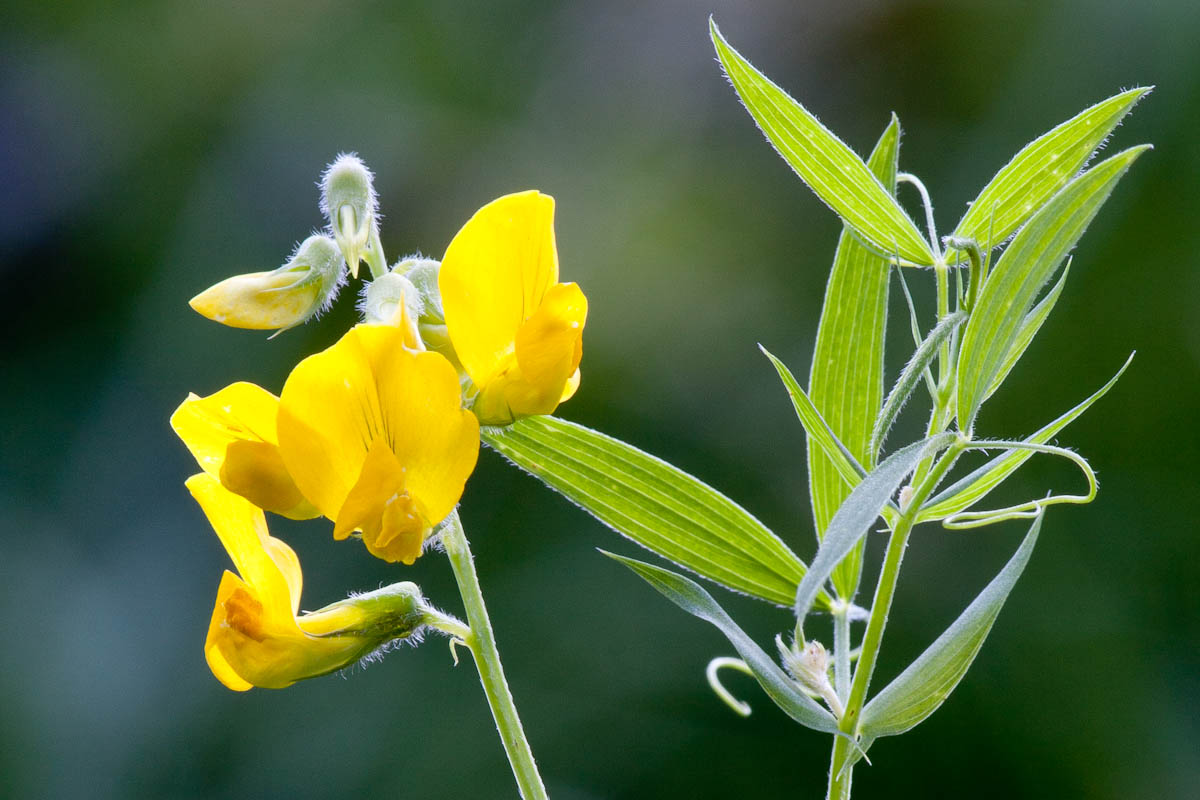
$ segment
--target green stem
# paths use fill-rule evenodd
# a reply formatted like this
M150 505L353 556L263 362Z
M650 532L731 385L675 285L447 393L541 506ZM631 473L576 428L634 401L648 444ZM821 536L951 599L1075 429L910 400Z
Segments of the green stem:
M377 227L373 222L368 245L368 249L364 258L370 270L373 279L377 279L388 272L387 260L383 250Z
M957 439L945 452L915 488L912 498L903 510L891 535L877 586L844 714L840 718L840 730L857 740L857 725L875 665L893 598L904 553L918 511L968 444L965 440ZM852 768L849 764L851 753L850 744L845 737L835 737L831 761L828 798L849 799Z
M506 680L488 614L480 588L471 553L459 516L455 510L444 525L443 541L462 596L470 631L463 639L473 654L494 719L522 797L526 800L546 800L547 794L538 771Z

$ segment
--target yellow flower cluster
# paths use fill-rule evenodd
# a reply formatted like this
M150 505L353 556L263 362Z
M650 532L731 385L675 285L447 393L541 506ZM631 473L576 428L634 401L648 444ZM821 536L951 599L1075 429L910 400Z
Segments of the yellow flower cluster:
M275 688L344 667L388 641L408 635L420 624L420 590L400 594L416 611L399 613L393 591L386 603L357 597L311 614L297 615L302 574L293 550L267 533L263 509L299 520L323 515L333 521L335 540L357 533L372 554L388 562L414 563L435 527L453 511L478 458L480 424L507 424L522 416L549 413L577 390L587 303L577 284L559 282L551 197L532 191L502 197L481 208L454 237L441 263L437 286L451 353L426 350L408 313L397 313L390 324L359 324L324 351L304 359L292 370L279 397L251 383L235 383L207 397L188 395L170 422L204 471L187 482L239 570L221 579L205 651L213 674L231 689ZM270 326L286 327L298 321L279 315L289 298L268 293ZM261 317L250 294L243 309L229 299L231 317L244 320ZM307 293L296 314L309 314Z

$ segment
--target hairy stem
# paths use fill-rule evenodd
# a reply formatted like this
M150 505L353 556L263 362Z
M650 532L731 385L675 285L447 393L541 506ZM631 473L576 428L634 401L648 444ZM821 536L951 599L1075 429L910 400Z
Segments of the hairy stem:
M499 733L522 797L526 800L546 800L547 794L538 771L506 680L488 614L480 588L471 552L457 510L448 517L442 538L463 600L470 631L463 639L472 653Z

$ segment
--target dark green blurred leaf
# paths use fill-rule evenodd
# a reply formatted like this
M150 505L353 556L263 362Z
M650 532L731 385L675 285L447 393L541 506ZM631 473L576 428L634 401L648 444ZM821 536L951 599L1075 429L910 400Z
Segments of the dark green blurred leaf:
M862 735L872 738L903 733L924 720L942 704L962 679L985 640L1008 596L1029 560L1040 530L1043 515L1040 511L1021 545L1005 566L964 611L920 656L864 707L859 725Z
M768 696L790 717L801 724L818 731L839 734L837 722L831 714L799 689L795 683L728 615L704 589L687 578L665 569L601 550L604 554L628 567L666 597L689 613L714 625L726 636Z
M1128 167L1150 145L1143 145L1126 150L1102 162L1070 183L1029 220L1006 250L985 284L964 333L957 377L957 416L961 430L971 432L978 409L1011 349L1034 297L1054 270L1078 240Z
M482 439L517 466L534 475L620 534L684 567L730 588L779 605L789 604L807 568L787 546L751 514L715 489L664 461L623 442L580 425L550 416L524 418L506 427L483 428Z
M882 402L884 349L890 269L887 259L870 251L846 228L840 235L822 307L810 375L809 396L833 434L867 470L875 465L875 454L869 446L873 420ZM815 528L820 539L834 514L859 478L847 482L843 469L819 442L816 448L810 432L807 457ZM894 195L900 134L899 119L894 114L866 163L887 191ZM831 578L840 597L853 597L860 577L862 546L858 547L836 568Z
M714 21L710 19L710 31L716 51L728 77L748 111L778 152L814 192L871 246L884 255L896 255L918 265L932 265L934 258L928 243L888 190L857 155L801 105L747 61L724 40Z
M1121 93L1091 107L1053 129L1026 146L992 179L973 202L955 230L953 236L974 239L984 252L1005 240L1081 169L1105 139L1139 100L1149 92L1151 88L1135 88Z

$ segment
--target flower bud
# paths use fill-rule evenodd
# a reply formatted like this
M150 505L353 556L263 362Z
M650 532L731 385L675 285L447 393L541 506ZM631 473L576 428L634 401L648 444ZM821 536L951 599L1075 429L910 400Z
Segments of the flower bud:
M328 307L343 282L342 256L333 240L326 236L314 235L302 242L287 263L273 271L237 275L220 282L189 300L192 308L209 319L232 327L260 330L275 329L279 332L297 326Z
M840 717L844 709L829 679L829 659L827 651L821 643L815 640L808 641L802 648L799 642L794 641L790 647L786 646L781 636L776 636L776 642L783 665L792 678L806 691L823 699L835 716Z
M370 238L375 229L378 203L373 186L373 175L355 154L340 154L326 170L321 179L321 209L326 216L334 236L352 275L357 277L359 264L370 245Z
M410 257L400 262L393 268L394 272L402 273L416 289L422 301L420 313L417 318L419 333L427 348L445 356L461 372L461 366L451 342L445 320L438 280L441 263L431 259L416 257Z
M422 302L419 293L407 278L390 271L373 281L364 290L361 305L364 323L397 327L404 331L404 346L412 350L424 350L417 323L421 310Z

